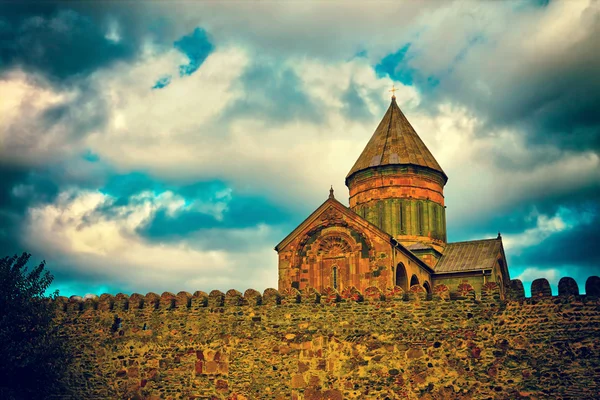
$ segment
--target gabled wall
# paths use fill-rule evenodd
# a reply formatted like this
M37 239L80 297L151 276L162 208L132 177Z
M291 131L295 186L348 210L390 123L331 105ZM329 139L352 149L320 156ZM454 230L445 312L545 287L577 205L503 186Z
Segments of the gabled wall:
M349 287L354 287L361 291L373 285L383 290L394 286L396 266L400 263L405 264L409 281L412 275L416 275L421 283L425 281L431 282L430 274L428 270L392 245L391 237L366 221L352 211L336 201L332 200L325 203L285 240L277 246L279 261L279 290L294 288L301 290L309 287L321 290L327 287L335 287L339 292ZM408 290L408 284L403 290Z

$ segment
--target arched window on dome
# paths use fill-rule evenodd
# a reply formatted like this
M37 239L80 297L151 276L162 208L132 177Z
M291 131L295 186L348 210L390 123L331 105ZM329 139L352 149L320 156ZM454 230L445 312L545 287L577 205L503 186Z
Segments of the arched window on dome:
M417 205L417 231L419 235L423 235L424 223L423 219L424 215L423 210L423 206L422 202L418 202Z
M438 234L438 217L439 219L438 210L438 205L435 203L433 203L432 218L432 227L431 225L432 236L437 239L439 239Z
M398 208L398 218L400 230L401 235L406 233L406 221L404 209L404 202L400 200Z

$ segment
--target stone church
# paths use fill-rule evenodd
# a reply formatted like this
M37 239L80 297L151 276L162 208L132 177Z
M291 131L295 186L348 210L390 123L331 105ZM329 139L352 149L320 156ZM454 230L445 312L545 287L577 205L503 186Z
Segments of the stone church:
M329 286L339 292L354 287L362 292L368 287L374 286L383 290L426 291L430 294L434 285L445 284L454 292L461 283L469 283L478 293L486 282L498 282L503 294L505 285L510 280L500 233L497 238L448 243L446 232L446 214L443 189L449 179L400 109L393 95L391 104L368 143L347 175L345 181L350 193L349 208L336 200L332 188L327 200L275 247L278 254L279 290L294 288L301 290L309 287L321 291Z

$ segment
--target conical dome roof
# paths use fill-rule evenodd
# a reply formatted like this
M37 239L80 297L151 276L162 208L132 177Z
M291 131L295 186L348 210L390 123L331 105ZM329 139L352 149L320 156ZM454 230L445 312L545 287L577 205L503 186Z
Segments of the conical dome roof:
M347 176L346 181L355 173L368 168L389 165L414 165L429 168L442 174L444 181L447 181L447 176L397 105L395 97L394 96L388 109L373 135Z

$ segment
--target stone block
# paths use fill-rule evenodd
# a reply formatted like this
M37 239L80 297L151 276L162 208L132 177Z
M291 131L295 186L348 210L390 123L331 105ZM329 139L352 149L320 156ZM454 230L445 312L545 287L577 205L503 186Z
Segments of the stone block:
M540 278L533 281L531 285L531 297L537 297L552 296L551 289L548 280L544 278Z
M564 277L559 280L558 286L558 296L579 296L579 288L577 282L572 278L568 277Z

